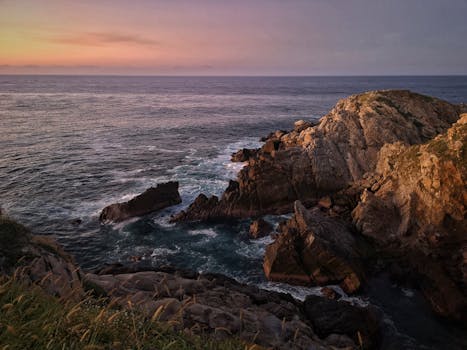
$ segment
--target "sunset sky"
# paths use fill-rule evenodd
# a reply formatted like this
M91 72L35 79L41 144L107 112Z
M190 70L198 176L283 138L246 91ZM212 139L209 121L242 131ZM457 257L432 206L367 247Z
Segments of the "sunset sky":
M253 0L247 1L183 0L108 0L78 1L56 0L0 0L0 73L69 74L155 74L178 75L363 75L424 74L467 74L467 0Z

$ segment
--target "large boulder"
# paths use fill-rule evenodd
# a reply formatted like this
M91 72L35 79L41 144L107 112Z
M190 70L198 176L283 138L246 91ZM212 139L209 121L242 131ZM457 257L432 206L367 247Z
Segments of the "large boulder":
M239 173L235 186L230 186L214 206L211 201L200 202L174 218L175 221L236 218L282 213L292 211L295 199L310 204L322 197L345 188L351 183L361 179L365 173L375 170L378 154L383 145L400 141L406 144L420 144L433 138L438 134L445 131L458 119L460 108L438 99L410 92L411 91L377 91L351 96L338 102L334 108L315 125L300 123L291 133L277 132L270 135L255 156L248 158L248 164Z
M50 294L54 295L67 299L79 299L85 294L81 284L81 275L71 256L64 252L62 248L58 245L52 237L32 235L29 229L17 222L11 219L0 215L0 275L4 274L9 275L14 273L16 279L26 283L35 283L39 285Z
M466 218L467 198L466 184L467 176L467 114L464 114L447 132L422 145L409 146L401 143L389 144L381 149L376 170L379 180L370 188L364 190L359 203L352 213L355 224L362 234L370 238L386 252L392 253L407 265L410 273L437 313L457 319L466 319L467 311L467 222Z
M378 348L382 338L381 328L382 314L379 309L372 306L363 306L353 305L348 302L327 299L317 296L309 295L304 302L304 309L305 313L313 325L314 329L320 337L328 337L334 334L343 335L349 337L357 344L359 349L374 349Z
M141 194L133 198L128 202L112 204L103 209L99 217L102 222L107 222L111 221L116 222L120 222L136 216L141 216L153 212L181 203L182 200L178 191L179 182L166 182L168 183L158 184L156 188L152 187Z
M316 208L310 211L305 208L300 202L296 200L294 216L279 228L280 233L276 241L267 246L264 259L264 269L266 277L270 280L301 285L320 285L339 284L347 293L352 293L358 290L362 283L363 275L362 267L356 261L362 258L363 248L363 242L359 242L358 238L354 236L349 226L341 220L329 217Z
M273 230L273 226L268 222L261 218L255 220L250 224L249 233L250 237L254 239L256 239L269 235Z

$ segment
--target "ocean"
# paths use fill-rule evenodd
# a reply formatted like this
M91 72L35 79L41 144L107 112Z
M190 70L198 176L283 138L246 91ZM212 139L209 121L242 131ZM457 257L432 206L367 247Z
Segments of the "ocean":
M467 102L467 77L155 77L97 76L0 76L0 206L7 214L30 227L37 234L53 235L85 270L138 257L155 266L169 264L178 267L225 274L240 281L290 293L299 299L317 290L266 282L262 270L262 260L265 247L272 239L249 240L247 236L249 221L209 224L169 224L169 216L188 206L199 193L220 195L226 187L229 179L234 179L242 164L230 163L230 154L241 148L258 147L260 138L277 129L292 129L295 119L317 120L328 112L339 99L355 93L378 89L406 89L441 98L454 103ZM387 318L398 337L420 349L431 348L451 337L451 348L463 348L465 339L458 343L452 329L431 316L414 291L408 291L378 279L370 291L357 301L379 304L387 313ZM171 180L179 181L183 203L153 215L114 225L101 225L98 220L99 213L106 205L127 200L151 186ZM407 323L396 314L399 309L419 315ZM423 330L413 324L424 311ZM286 216L266 218L272 222L284 220Z

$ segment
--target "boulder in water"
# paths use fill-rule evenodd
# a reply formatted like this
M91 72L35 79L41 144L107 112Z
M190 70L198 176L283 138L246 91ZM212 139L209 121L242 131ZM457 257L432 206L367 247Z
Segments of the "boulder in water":
M103 209L100 215L100 221L105 222L111 221L116 222L120 222L130 218L147 214L153 212L181 203L181 198L178 190L179 182L167 182L148 189L146 191L127 202L121 203L116 203L108 206Z

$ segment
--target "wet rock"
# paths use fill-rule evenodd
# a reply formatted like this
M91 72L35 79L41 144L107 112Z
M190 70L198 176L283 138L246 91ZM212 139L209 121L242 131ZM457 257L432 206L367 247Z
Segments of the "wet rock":
M100 215L100 221L105 222L113 221L114 222L120 222L128 219L132 217L140 216L163 209L164 208L181 203L181 198L178 189L178 182L167 182L148 189L146 191L127 202L113 204L103 209Z
M324 287L320 289L321 293L325 298L333 300L341 298L340 297L340 295L334 291L335 290L329 287Z
M381 312L373 306L362 307L353 305L347 302L331 300L312 295L307 297L304 303L304 309L307 316L313 325L314 329L320 337L330 337L332 334L335 342L349 341L344 338L337 338L336 335L342 335L348 337L362 349L373 349L377 348L381 341Z
M280 234L276 241L267 246L263 265L266 276L269 280L301 285L318 285L339 284L348 293L352 293L358 290L362 282L364 272L357 260L363 258L359 240L354 235L347 224L340 220L327 216L318 209L308 211L298 200L295 204L294 216L285 224L279 226Z
M269 235L273 230L273 226L262 218L255 220L251 223L249 230L249 233L251 238L256 239Z
M77 226L81 224L82 223L82 219L78 218L70 220L70 223L75 226Z
M205 194L200 194L194 201L194 202L190 204L188 208L175 215L171 217L170 222L189 221L206 221L212 219L223 219L222 215L218 214L219 210L219 201L217 196L211 196L209 199Z

